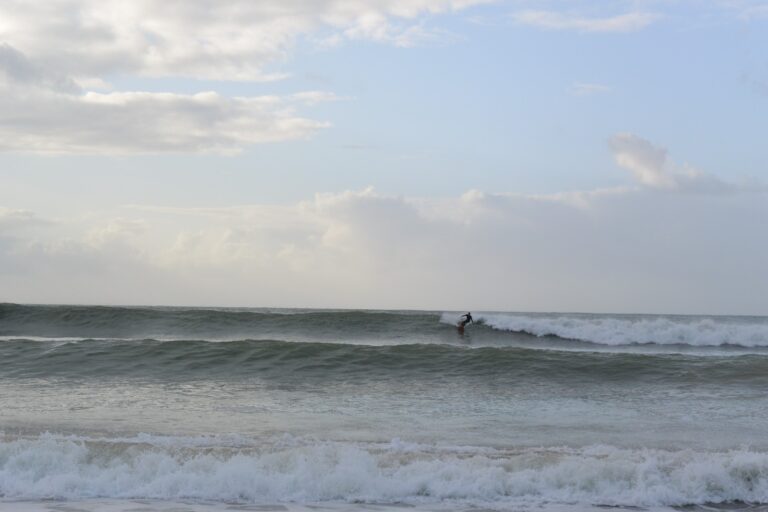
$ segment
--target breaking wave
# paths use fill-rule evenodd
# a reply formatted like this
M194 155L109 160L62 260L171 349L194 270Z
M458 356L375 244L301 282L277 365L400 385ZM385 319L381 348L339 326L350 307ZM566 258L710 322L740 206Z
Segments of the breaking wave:
M535 504L554 503L615 506L674 506L731 502L768 503L768 453L745 449L717 452L673 451L595 446L577 449L566 448L505 450L486 448L430 446L395 441L379 444L316 441L286 437L247 446L232 446L229 440L141 437L115 440L68 437L45 434L35 438L1 440L0 445L0 495L7 499L52 499L135 498L173 500L186 499L242 503L338 502L419 504L441 502Z
M448 344L457 342L455 325L460 314L418 311L304 310L209 308L66 306L34 306L0 303L0 338L39 339L43 338L136 339L232 341L245 339L325 342L355 344ZM520 341L521 337L546 337L611 346L642 344L671 345L701 347L738 346L754 348L768 347L768 317L733 317L642 315L477 313L474 318L480 323L467 330L475 343L496 345Z
M530 334L537 337L552 336L566 339L606 345L650 344L669 345L714 346L734 345L748 347L768 347L768 319L761 317L701 317L590 315L525 315L503 314L478 314L476 320L495 330Z

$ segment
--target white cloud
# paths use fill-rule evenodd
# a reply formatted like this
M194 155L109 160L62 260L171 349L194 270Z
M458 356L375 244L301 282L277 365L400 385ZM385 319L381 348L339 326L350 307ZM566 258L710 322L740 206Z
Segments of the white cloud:
M720 180L716 177L696 169L688 165L677 166L668 161L667 149L655 146L649 141L631 133L619 133L610 138L609 144L617 164L631 171L636 180L643 185L654 188L695 192L717 193L732 192L738 187Z
M629 169L640 183L653 187L664 188L673 188L678 184L667 168L667 150L653 146L649 141L629 133L620 133L612 137L609 142L617 164L622 167Z
M232 153L252 144L305 138L329 124L299 115L295 106L341 99L330 92L308 91L283 98L265 97L225 97L211 92L196 94L157 93L112 90L111 76L187 77L216 80L271 81L287 76L271 67L284 60L298 40L320 34L348 39L368 39L407 47L440 34L439 30L425 28L424 16L462 9L488 0L290 0L270 1L226 0L212 3L204 0L133 1L105 0L69 0L32 2L10 0L0 3L0 151L106 154L182 152Z
M19 231L15 239L0 239L0 261L15 272L0 274L0 301L54 301L276 306L446 308L764 314L768 282L758 279L768 255L768 239L758 236L760 219L768 218L766 190L735 190L729 194L678 193L647 187L532 196L471 191L459 197L432 199L383 196L372 189L320 195L298 204L207 208L130 207L116 214L66 219L43 231Z
M18 228L23 228L45 224L47 222L37 216L32 212L27 210L13 209L2 207L0 207L0 234Z
M349 38L363 38L398 44L414 41L413 30L419 31L421 16L463 9L489 0L346 0L290 0L270 1L226 0L213 3L201 0L132 1L108 0L73 0L29 2L17 0L0 2L0 40L4 40L44 67L72 75L101 77L113 73L133 73L152 76L182 76L200 78L234 80L269 80L283 77L282 73L266 70L274 61L285 57L299 38L322 30L335 32Z
M611 32L616 33L633 32L643 29L658 19L659 15L647 12L633 12L607 17L586 17L581 15L555 11L539 10L524 10L512 14L513 20L520 24L551 30L573 30L581 32Z
M291 95L293 99L307 105L314 105L319 103L339 101L345 99L331 92L325 91L305 91Z

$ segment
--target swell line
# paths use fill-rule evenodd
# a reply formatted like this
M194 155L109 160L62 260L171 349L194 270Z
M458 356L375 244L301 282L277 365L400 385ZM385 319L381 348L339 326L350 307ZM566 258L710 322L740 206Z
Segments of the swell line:
M181 380L207 378L233 378L254 377L285 381L314 380L328 381L412 379L447 380L462 378L477 378L487 381L518 383L534 380L567 383L621 383L644 381L697 384L747 383L768 385L768 355L751 355L724 357L699 357L680 354L646 354L583 352L574 353L513 347L491 347L471 348L443 345L407 345L373 346L326 343L306 343L275 340L243 340L224 343L194 340L160 341L155 340L127 341L84 340L54 343L21 339L0 343L0 378L43 378L134 377Z

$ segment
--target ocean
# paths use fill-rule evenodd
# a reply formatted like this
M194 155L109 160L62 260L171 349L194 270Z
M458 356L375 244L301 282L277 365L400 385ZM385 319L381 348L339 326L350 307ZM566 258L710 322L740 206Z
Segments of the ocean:
M768 317L489 313L473 312L476 322L461 335L455 327L459 312L64 306L0 304L0 511L216 511L229 510L514 511L653 510L768 510Z

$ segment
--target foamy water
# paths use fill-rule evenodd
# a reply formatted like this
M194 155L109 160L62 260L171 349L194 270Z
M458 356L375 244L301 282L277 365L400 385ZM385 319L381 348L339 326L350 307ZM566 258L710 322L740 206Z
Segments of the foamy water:
M171 308L102 308L0 305L0 496L0 510L53 510L60 505L82 510L308 510L318 507L334 510L394 510L406 506L421 510L540 510L572 512L607 506L667 510L671 507L757 507L768 503L768 354L768 322L763 318L584 315L477 314L462 336L454 327L459 314L432 312L385 312L222 310Z
M475 321L497 330L530 334L539 337L550 336L598 344L616 346L638 344L714 346L768 347L768 320L762 317L703 317L657 316L561 315L535 315L482 313L475 315ZM441 320L446 323L454 323L456 314L444 313Z
M144 439L112 441L62 438L43 434L33 439L4 439L0 445L0 482L6 499L68 499L101 498L175 500L187 499L239 503L314 503L329 502L400 503L414 505L429 503L539 505L551 502L615 506L670 506L694 503L768 502L768 454L745 449L703 453L689 450L625 449L599 445L580 448L497 449L422 445L395 440L388 444L352 443L283 438L256 446L203 446L179 437L156 443L146 443Z

